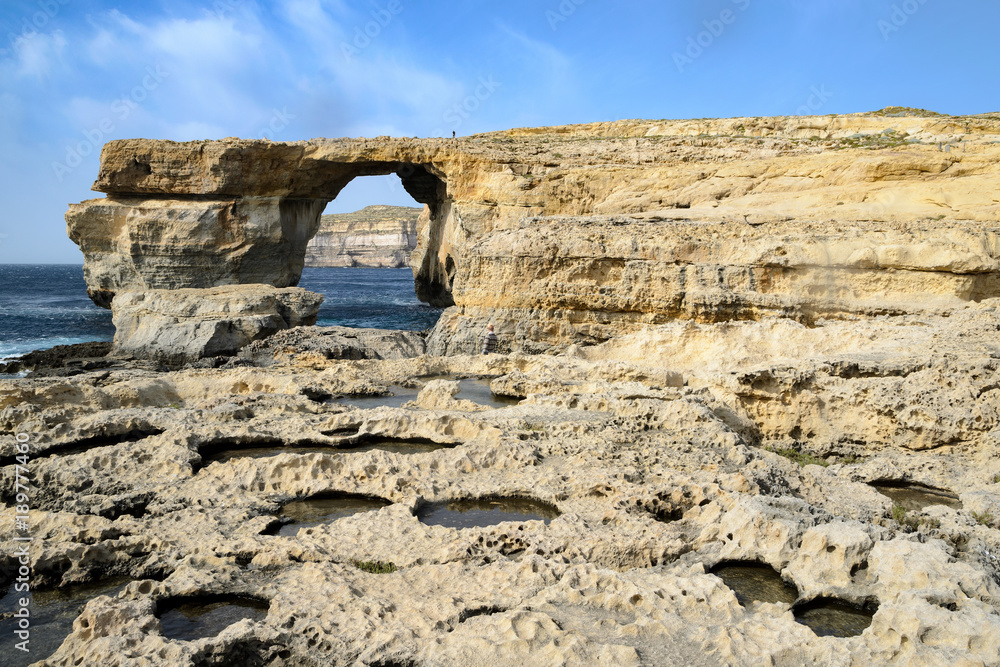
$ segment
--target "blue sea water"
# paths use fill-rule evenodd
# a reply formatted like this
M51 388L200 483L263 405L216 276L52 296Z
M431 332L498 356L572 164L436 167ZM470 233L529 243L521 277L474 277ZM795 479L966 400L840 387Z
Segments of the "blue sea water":
M303 271L298 287L326 295L318 316L317 325L410 330L419 331L434 327L443 309L431 307L416 298L412 271L408 269L307 268Z
M61 345L94 341L111 341L114 334L110 311L96 306L88 298L81 265L0 265L0 359ZM419 303L415 295L412 272L407 269L306 268L298 286L326 295L317 324L414 330L428 329L435 324L442 310Z
M114 333L110 311L98 307L92 303L87 294L81 265L0 265L0 359L61 345L93 341L111 341Z

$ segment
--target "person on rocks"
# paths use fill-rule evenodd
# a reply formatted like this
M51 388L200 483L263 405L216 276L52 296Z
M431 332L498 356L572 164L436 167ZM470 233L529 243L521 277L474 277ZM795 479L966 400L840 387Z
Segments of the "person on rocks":
M494 331L494 324L490 323L487 327L487 331L483 339L482 354L487 355L492 353L496 353L498 345L498 339Z

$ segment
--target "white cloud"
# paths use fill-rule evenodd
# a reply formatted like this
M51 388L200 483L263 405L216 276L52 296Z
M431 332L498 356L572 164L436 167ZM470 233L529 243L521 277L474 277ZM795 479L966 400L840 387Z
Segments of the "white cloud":
M340 129L350 135L367 134L374 128L397 128L401 122L406 127L398 131L413 134L440 124L446 101L462 97L463 84L413 63L411 54L394 53L393 22L405 20L405 14L400 14L378 24L374 35L364 33L365 27L374 28L371 11L350 11L344 3L315 0L286 0L281 4L283 18L304 37L302 48L310 52L302 55L316 65L316 71L306 81L298 80L297 86L348 108L348 115L357 119ZM381 119L373 124L372 115ZM335 19L331 11L338 13Z
M225 136L244 132L255 123L264 122L270 113L266 98L273 72L268 61L269 36L246 6L241 5L237 13L204 13L197 19L176 18L141 22L117 10L90 19L95 35L85 44L89 59L116 88L104 93L123 101L131 112L120 126L124 132L126 127L176 140ZM281 62L285 59L280 52L274 60Z
M572 60L553 45L543 41L533 39L503 23L497 23L498 29L519 44L522 48L513 52L522 59L533 63L538 70L548 74L554 78L564 78L572 67Z
M231 20L203 19L192 21L180 19L160 24L149 30L150 46L152 50L181 61L200 64L203 69L219 70L221 66L229 68L245 64L249 58L254 60L261 42L260 35L239 31Z
M98 30L96 35L87 42L87 52L88 56L91 61L101 65L105 65L111 62L115 58L120 58L122 54L119 49L120 43L111 31L101 27Z
M17 64L16 72L19 76L34 77L41 81L49 78L53 66L61 61L67 43L62 31L56 31L50 34L37 32L19 37L13 43L14 52Z
M339 53L338 43L344 36L344 31L327 13L320 0L285 0L281 5L283 15L287 21L306 36L313 45L327 45Z

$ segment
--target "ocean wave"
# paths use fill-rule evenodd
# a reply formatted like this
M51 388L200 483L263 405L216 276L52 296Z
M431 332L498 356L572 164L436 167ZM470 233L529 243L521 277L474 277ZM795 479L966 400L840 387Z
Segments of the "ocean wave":
M99 337L54 337L50 338L39 338L35 339L0 342L0 362L8 361L34 351L45 350L60 345L69 345L82 343L106 341L111 339Z

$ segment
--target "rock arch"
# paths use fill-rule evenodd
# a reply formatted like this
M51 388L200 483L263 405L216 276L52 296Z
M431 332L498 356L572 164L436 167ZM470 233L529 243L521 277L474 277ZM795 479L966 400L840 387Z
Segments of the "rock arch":
M429 352L474 352L476 336L489 321L521 350L547 351L573 343L597 343L637 328L680 320L711 322L783 316L807 323L829 318L903 314L963 305L1000 295L1000 228L995 193L1000 182L995 147L1000 121L990 116L955 118L904 118L864 115L699 121L633 121L504 131L459 139L320 139L291 143L231 139L182 143L142 140L113 141L104 147L96 188L108 197L71 206L67 216L69 234L84 250L87 285L95 301L107 305L116 290L215 286L248 283L294 286L302 269L304 250L325 205L357 176L397 173L414 199L428 204L412 258L417 294L428 302L449 306L428 341ZM961 132L970 150L943 154L938 143Z
M322 211L355 177L396 174L409 195L427 207L420 223L421 244L414 263L415 287L420 298L436 306L454 305L446 265L455 266L447 229L455 213L448 185L450 161L428 154L418 142L350 140L280 144L263 141L175 142L128 140L109 143L102 153L101 171L93 189L107 193L107 197L72 205L66 216L69 236L83 250L88 293L97 304L108 308L115 292L123 290L206 288L232 284L262 283L280 287L296 286L303 267L306 246L317 230Z

